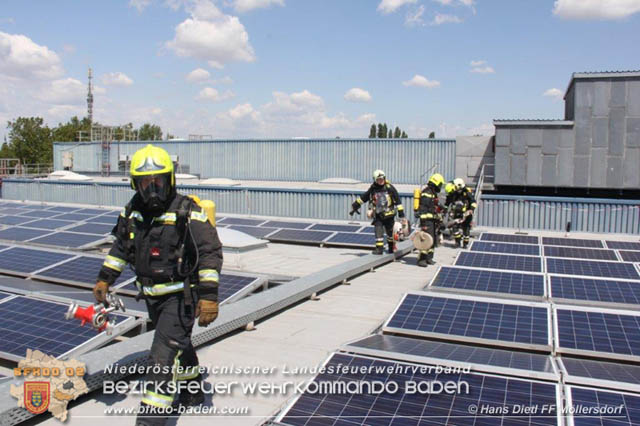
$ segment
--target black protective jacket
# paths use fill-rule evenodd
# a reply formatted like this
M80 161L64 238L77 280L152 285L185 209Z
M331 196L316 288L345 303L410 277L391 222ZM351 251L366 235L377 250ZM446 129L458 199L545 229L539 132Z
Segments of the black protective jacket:
M395 187L386 180L384 185L379 185L375 182L355 201L359 205L371 201L374 210L375 216L386 218L395 216L396 208L400 217L404 217L404 210L400 200L399 195Z

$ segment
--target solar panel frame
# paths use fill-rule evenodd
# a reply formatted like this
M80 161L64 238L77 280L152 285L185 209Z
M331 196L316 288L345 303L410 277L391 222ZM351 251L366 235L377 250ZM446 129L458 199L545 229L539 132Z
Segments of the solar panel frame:
M528 235L506 234L495 233L487 232L483 232L480 236L479 240L484 241L490 241L506 243L529 244L540 245L540 239L538 236Z
M615 250L602 249L577 247L544 245L544 256L549 257L590 260L595 260L618 261L620 260L617 255Z
M369 248L375 247L375 237L373 234L363 233L357 233L337 232L324 242L328 245L342 246L363 247ZM345 237L352 241L344 241Z
M638 345L637 355L575 348L563 346L560 340L562 337L559 330L560 326L560 319L558 311L569 311L591 313L606 314L623 317L634 317L636 322L640 324L640 312L628 310L594 307L579 306L559 305L552 305L553 313L554 345L556 353L581 356L627 361L640 362L640 342ZM596 342L592 333L588 333L592 342ZM636 347L632 343L627 340L629 347ZM625 337L627 333L626 329L623 329ZM609 340L613 340L613 336L609 335Z
M622 261L627 262L631 262L636 263L640 262L640 251L620 250L618 252Z
M113 229L113 225L94 223L85 223L64 229L67 231L85 234L106 235L109 235Z
M96 215L88 215L72 213L66 213L64 214L60 214L55 217L57 219L62 220L66 220L76 222L85 222L88 220L96 217Z
M612 279L633 280L640 280L640 272L633 264L624 262L617 262L594 260L576 259L562 258L546 257L544 262L545 266L545 271L549 274L565 276L588 277L603 277ZM604 268L605 266L621 270L614 275L601 269L598 274L593 273L589 274L589 270L584 271L591 265L594 267ZM574 270L568 271L567 268L570 265L579 266L581 270L576 272ZM558 268L562 268L562 272L558 272ZM626 265L623 270L623 265Z
M482 252L460 251L452 264L456 266L466 266L478 269L501 270L516 272L545 272L545 264L540 256L513 255L509 254L491 253ZM512 263L521 261L523 266L515 265L509 266L508 263ZM501 267L503 262L508 264ZM494 264L487 264L492 261ZM480 263L483 265L476 265Z
M356 225L334 224L330 224L316 223L307 229L311 230L330 231L338 232L355 233L362 228L362 225Z
M7 228L0 231L0 239L8 241L28 242L34 239L53 234L54 232L48 230L44 230L25 228L17 226Z
M227 225L235 225L250 226L257 227L269 221L266 219L262 219L240 218L226 216L218 221ZM276 226L275 228L280 228Z
M589 386L593 386L640 393L640 366L631 364L622 363L618 363L596 360L558 356L556 360L559 369L562 373L565 383Z
M99 259L100 266L104 261L104 257L84 255L79 255L74 257L39 270L30 275L31 279L43 280L87 288L93 288L100 269L99 267L91 273L89 273L86 280L77 280L78 275L74 275L65 271L69 268L78 268L80 263L85 262L85 259ZM118 288L134 281L136 277L127 266L115 282L113 288ZM81 266L86 267L86 265Z
M425 288L431 291L436 291L444 293L465 294L476 294L491 297L501 297L509 299L524 299L538 301L544 300L547 296L548 292L548 287L543 273L539 273L485 269L479 269L465 266L447 265L440 265L433 277ZM515 276L519 275L533 277L537 277L541 280L540 284L543 293L531 294L472 289L456 286L462 284L460 281L456 281L452 286L437 285L440 274L450 270L476 272L480 274L490 274L497 275L492 279L497 279L501 276L507 280L509 275Z
M529 379L506 377L472 372L464 374L440 375L432 373L423 374L417 373L396 374L392 373L377 373L343 374L339 371L332 374L319 373L307 382L304 392L292 399L275 418L275 424L302 426L327 426L368 425L372 426L395 425L451 425L450 419L458 424L482 424L474 421L486 416L471 414L470 405L477 407L487 405L509 407L522 404L525 398L530 405L534 401L561 408L562 398L561 385ZM439 394L431 400L431 394L422 394L410 400L405 398L406 394L399 392L396 398L394 394L384 393L374 396L370 394L340 395L313 393L310 399L306 393L314 381L341 381L365 382L373 380L391 381L402 384L406 381L425 382L433 380L446 381L457 379L472 382L470 389L480 389L480 394L476 397L473 392L457 399L457 394ZM367 356L335 353L331 353L320 367L323 372L334 366L356 367L374 365L393 370L398 369L424 368L428 366L407 362L392 361ZM561 409L555 409L556 415L543 417L525 416L516 417L521 422L512 422L525 425L561 424ZM295 409L303 399L313 404L313 410ZM502 415L496 415L497 425L502 423ZM502 397L501 403L495 400L497 393ZM405 422L392 421L405 418ZM483 382L475 387L478 380Z
M556 381L560 380L560 373L552 356L542 354L490 348L453 343L418 339L400 336L375 334L364 338L359 338L343 345L339 350L379 358L391 359L422 364L446 366L456 368L466 368L470 367L472 371L535 379ZM534 370L531 366L533 358L537 361L538 365L544 362L546 368ZM411 346L413 353L407 350L403 350L402 346L406 347ZM427 355L414 353L418 351L429 353ZM525 363L529 364L529 368L524 367Z
M634 310L640 310L640 281L620 279L615 279L603 277L576 276L552 274L547 274L549 297L552 302L562 304L601 307L624 308ZM580 296L576 293L576 289L586 296L592 293L591 289L585 287L591 284L600 287L592 297L577 298L563 297L569 289L565 290L559 287L565 285L569 285L566 280L573 280L578 282L573 283L573 295ZM612 300L627 290L632 290L628 300L619 302ZM602 294L606 292L609 295L611 300L606 300L596 297L596 294ZM623 293L622 297L627 297ZM619 293L614 295L614 292Z
M109 237L104 235L89 234L61 231L29 240L30 243L35 244L40 244L50 246L60 247L72 249L81 249L95 246L107 241Z
M253 226L235 225L229 225L228 228L241 232L245 233L259 239L267 239L266 237L271 234L279 230L279 228L269 228Z
M375 234L375 228L374 226L366 225L368 226L364 226L357 232L360 233L371 234Z
M0 259L0 272L16 276L27 277L45 268L65 262L75 257L75 254L50 251L34 247L18 246L12 246L7 249L2 251L2 255ZM4 265L6 261L10 265ZM30 262L38 262L36 263L28 263ZM12 265L12 267L5 267Z
M640 250L640 242L621 241L617 241L607 240L605 241L607 248L611 249L626 250Z
M551 306L547 303L531 301L507 299L500 299L500 301L490 298L472 295L452 294L446 294L433 292L417 291L410 291L404 295L391 314L382 326L383 333L394 333L405 335L467 343L475 343L483 345L510 347L516 347L526 349L549 352L553 349ZM547 340L546 344L528 343L468 336L425 331L395 327L389 325L393 320L399 310L403 305L408 296L416 296L458 300L463 301L502 305L512 305L535 308L540 308L546 310L546 317L547 325L546 336Z
M542 245L561 246L583 248L606 248L602 240L582 239L559 237L542 237Z
M265 238L271 241L286 242L292 242L314 244L321 244L332 236L335 232L321 231L316 231L296 229L283 228L273 233L269 234ZM308 235L308 238L303 237Z
M613 407L620 406L624 407L621 414L603 415L596 414L590 415L582 413L576 417L576 414L567 409L566 420L568 426L592 426L596 425L607 426L630 426L640 424L640 395L625 392L599 389L573 385L565 385L564 392L566 399L565 403L567 407L583 407L588 410L591 406L604 407ZM599 402L593 405L578 398L583 398L588 393L596 394L592 397ZM630 407L633 407L630 413ZM573 393L576 391L577 395Z
M305 230L310 227L314 223L310 222L298 222L290 221L274 220L270 220L261 224L260 226L288 229Z
M34 221L20 225L19 226L24 228L28 228L41 229L53 231L64 229L70 226L74 226L74 222L68 221L62 221L54 219L39 219Z
M505 243L490 241L486 241L474 240L469 249L471 251L475 251L492 253L503 254L525 255L536 256L540 256L540 246L532 244Z
M11 215L7 215L0 217L0 224L3 225L13 226L26 224L38 220L37 218L28 217Z
M18 216L37 218L44 219L49 219L54 218L60 214L61 213L52 212L45 210L33 210L24 212L18 214Z
M56 206L52 206L45 210L52 211L62 213L71 213L81 209L80 207L57 206Z

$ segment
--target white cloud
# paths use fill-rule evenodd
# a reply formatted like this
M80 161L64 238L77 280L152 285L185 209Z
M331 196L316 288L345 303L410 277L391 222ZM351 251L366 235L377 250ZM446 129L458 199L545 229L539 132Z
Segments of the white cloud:
M62 121L66 121L70 118L74 116L83 117L87 112L87 108L77 105L55 105L47 110L47 112L51 118Z
M381 0L377 8L378 11L384 14L388 14L394 12L399 8L406 4L411 4L416 3L417 0Z
M205 81L210 78L210 74L208 71L201 68L197 68L189 73L186 77L187 82L194 82L192 83Z
M350 102L371 102L372 98L368 91L360 88L352 88L347 91L344 96L344 99Z
M255 60L254 51L249 42L249 37L243 25L237 17L223 14L210 0L198 0L186 7L191 17L180 23L175 29L175 35L174 39L166 43L167 47L181 57L190 57L207 61L210 66L216 68L221 68L227 63L234 61L251 62Z
M488 73L495 73L495 71L493 67L489 66L485 60L471 60L470 64L472 68L471 68L470 72L475 73L487 74Z
M130 0L129 3L129 7L133 7L137 9L140 14L146 7L148 7L151 2L151 0Z
M8 76L26 80L31 79L54 79L62 76L63 70L59 56L45 46L39 45L34 42L29 38L23 35L11 34L0 32L0 73Z
M221 102L232 98L236 95L232 91L228 90L224 93L220 95L219 91L214 88L208 87L204 87L199 93L195 99L201 100L205 100L213 102Z
M244 104L240 104L233 108L228 111L229 117L235 120L243 118L248 116L254 113L255 111L250 103L246 103Z
M133 80L125 74L121 72L112 72L102 76L102 80L103 84L107 85L124 87L129 86L133 84Z
M430 25L435 25L433 26L441 25L447 23L462 23L463 21L459 17L455 15L443 14L437 13L434 18L431 22Z
M420 5L416 10L407 12L405 19L405 25L409 27L420 26L425 26L424 22L423 17L425 10L424 5Z
M620 19L625 18L634 14L640 12L640 0L556 0L554 4L553 14L561 18L568 19L605 19Z
M261 8L265 8L269 7L273 5L281 6L285 6L284 0L234 0L233 6L236 11L240 13L247 12L256 9Z
M556 88L550 88L543 93L543 96L548 97L554 98L556 100L562 100L564 96L564 94L560 89Z
M421 75L416 74L411 80L405 81L402 84L407 87L413 86L417 87L430 88L428 89L439 87L441 82L433 80L429 80L425 77Z
M59 105L64 104L78 105L83 103L86 101L87 89L85 85L78 80L71 78L57 80L53 81L47 86L36 94L37 98L51 104L55 104Z

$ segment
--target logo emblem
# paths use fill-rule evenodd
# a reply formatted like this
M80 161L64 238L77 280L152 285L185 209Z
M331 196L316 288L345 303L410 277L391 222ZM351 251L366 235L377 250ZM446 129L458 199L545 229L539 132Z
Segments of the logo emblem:
M46 411L50 402L50 382L24 382L24 404L26 409L33 414L39 414Z
M164 165L156 163L155 159L150 156L145 159L144 163L135 169L138 173L139 172L159 171L164 169Z

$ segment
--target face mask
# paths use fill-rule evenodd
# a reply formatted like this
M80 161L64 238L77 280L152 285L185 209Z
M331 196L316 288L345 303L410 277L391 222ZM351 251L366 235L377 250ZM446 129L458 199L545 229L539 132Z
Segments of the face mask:
M140 195L145 206L150 212L159 213L163 211L169 196L170 189L170 185L165 176L144 176L146 177L139 178L136 184L137 191Z

